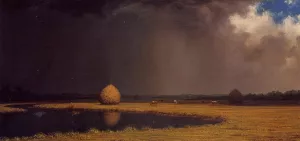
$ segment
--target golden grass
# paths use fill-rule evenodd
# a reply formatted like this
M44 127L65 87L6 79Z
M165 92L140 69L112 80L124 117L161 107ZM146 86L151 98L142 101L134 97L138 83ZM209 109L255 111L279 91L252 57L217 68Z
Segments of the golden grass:
M294 106L233 106L217 105L215 106L199 104L180 104L176 105L172 104L159 104L157 107L149 106L149 103L122 103L119 105L101 105L95 102L96 103L73 103L75 108L89 109L91 110L104 109L127 110L144 112L148 111L175 114L202 115L216 117L221 116L227 119L226 121L220 124L212 125L207 125L196 127L177 128L155 129L146 128L143 130L136 130L129 127L129 128L124 131L118 132L106 132L96 131L93 129L87 133L78 133L60 134L49 136L42 135L32 138L22 138L18 140L60 140L64 141L75 140L136 140L151 140L156 141L165 140L204 141L249 141L300 141L300 106ZM70 104L46 104L36 105L37 107L44 108L54 108L61 109L70 107ZM12 111L16 109L3 108L4 105L0 105L0 110Z
M8 105L13 105L11 104L0 104L0 113L4 113L15 112L25 112L26 110L25 109L15 108L5 107Z

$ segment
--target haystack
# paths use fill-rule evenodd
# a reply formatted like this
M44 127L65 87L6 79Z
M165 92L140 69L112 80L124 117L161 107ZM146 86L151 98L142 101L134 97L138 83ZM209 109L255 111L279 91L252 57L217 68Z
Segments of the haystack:
M238 90L237 89L233 89L229 94L229 99L228 100L230 104L242 104L243 102L243 97L242 93Z
M99 101L101 104L108 105L115 105L120 103L121 96L119 91L114 85L110 84L111 85L106 86L102 91L99 97Z

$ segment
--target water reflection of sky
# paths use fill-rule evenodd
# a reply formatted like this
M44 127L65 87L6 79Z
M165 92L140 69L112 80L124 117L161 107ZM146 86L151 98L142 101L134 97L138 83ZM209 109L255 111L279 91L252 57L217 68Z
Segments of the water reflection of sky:
M294 21L299 21L300 16L297 15L300 15L300 0L264 0L258 4L257 10L258 14L261 14L266 11L270 12L273 18L276 23L282 23L282 22L286 17L290 16L294 18L296 20Z

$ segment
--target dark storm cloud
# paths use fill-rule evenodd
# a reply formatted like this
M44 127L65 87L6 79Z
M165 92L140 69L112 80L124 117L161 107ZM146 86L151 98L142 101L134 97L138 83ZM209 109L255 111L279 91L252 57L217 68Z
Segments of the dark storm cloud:
M254 3L253 1L228 0L129 0L125 1L117 0L46 0L42 1L32 0L21 1L13 0L1 0L3 13L2 20L3 45L1 49L4 60L1 69L1 82L20 85L33 90L43 92L74 92L93 93L97 92L105 85L111 82L119 87L121 92L135 94L170 94L193 93L225 93L234 88L238 88L244 91L263 91L275 88L291 88L296 86L290 84L297 79L289 79L287 84L279 83L282 79L271 75L274 69L279 68L284 62L287 52L282 46L286 46L288 42L286 35L275 37L269 33L253 48L246 48L246 42L255 33L234 33L236 27L230 23L230 16L234 14L247 15L248 6ZM257 74L252 71L253 63L263 64L263 70Z
M2 5L2 9L9 11L13 11L24 10L30 8L35 8L39 7L44 6L48 8L57 10L61 12L70 13L76 16L81 16L88 13L95 14L100 16L104 16L106 14L111 14L112 11L116 9L122 8L122 7L134 4L140 4L143 6L155 8L164 8L171 5L174 8L180 10L188 6L194 6L207 4L213 2L214 0L63 0L65 1L57 0L1 0ZM237 0L233 0L231 1L226 1L227 4L235 4ZM225 2L225 0L216 0L214 1L221 2Z

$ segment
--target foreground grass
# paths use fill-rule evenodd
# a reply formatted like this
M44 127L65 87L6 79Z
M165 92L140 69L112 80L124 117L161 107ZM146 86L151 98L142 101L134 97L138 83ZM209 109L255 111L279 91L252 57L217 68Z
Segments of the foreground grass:
M107 109L146 112L150 111L155 112L174 114L178 114L195 115L217 117L222 116L227 120L221 124L211 125L206 125L198 127L177 128L136 130L131 128L127 130L119 132L102 132L95 130L85 133L73 133L63 134L57 133L53 135L47 135L39 134L32 138L17 138L14 140L60 140L64 141L73 140L139 140L151 140L155 141L166 140L175 140L194 141L201 140L208 141L206 140L219 141L242 141L246 140L265 141L300 141L300 106L255 106L251 107L243 106L228 106L220 105L210 106L212 105L188 104L177 105L171 104L161 104L156 107L155 106L151 106L147 103L125 103L115 106L107 106L96 103L74 103L72 104L66 103L64 104L41 104L35 106L42 108L54 108L59 109L70 108L70 107L90 110ZM3 106L5 105L0 105L0 112L9 112L21 109L10 109Z

